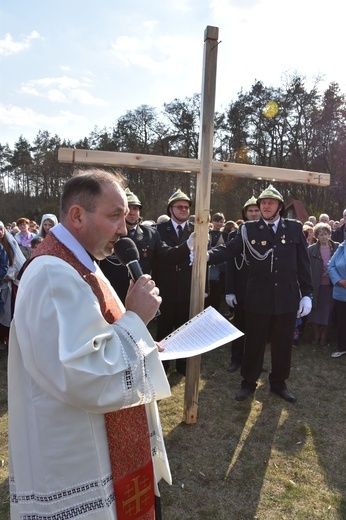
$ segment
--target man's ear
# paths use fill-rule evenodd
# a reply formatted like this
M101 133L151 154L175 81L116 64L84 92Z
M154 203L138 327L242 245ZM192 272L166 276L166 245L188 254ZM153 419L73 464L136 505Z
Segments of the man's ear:
M84 208L78 205L74 205L72 206L71 206L68 213L69 219L72 225L75 229L79 229L83 223L85 212Z

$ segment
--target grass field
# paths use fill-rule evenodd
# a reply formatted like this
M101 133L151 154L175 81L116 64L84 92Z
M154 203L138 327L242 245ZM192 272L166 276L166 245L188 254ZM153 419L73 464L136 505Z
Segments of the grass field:
M173 370L169 376L172 389L172 397L159 403L161 417L173 478L173 485L161 484L164 520L291 520L346 519L346 356L333 360L329 354L337 348L333 340L330 347L311 347L309 340L310 332L308 328L298 347L294 347L291 374L288 386L298 397L297 404L289 404L270 392L267 380L268 374L263 374L253 400L238 403L234 397L240 382L240 373L230 374L226 370L230 359L230 346L226 345L202 356L198 417L196 425L186 425L183 421L184 379ZM6 352L0 352L0 520L9 519L7 432ZM268 347L264 365L270 369L270 352Z

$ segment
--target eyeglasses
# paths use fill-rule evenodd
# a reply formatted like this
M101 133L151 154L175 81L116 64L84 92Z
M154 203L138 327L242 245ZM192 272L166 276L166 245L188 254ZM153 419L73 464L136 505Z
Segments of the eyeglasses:
M177 205L171 207L176 208L181 211L185 211L183 210L188 211L190 209L189 206Z

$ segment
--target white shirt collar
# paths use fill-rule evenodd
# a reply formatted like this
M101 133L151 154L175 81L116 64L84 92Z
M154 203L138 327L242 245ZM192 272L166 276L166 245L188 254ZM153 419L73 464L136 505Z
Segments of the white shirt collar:
M280 217L275 221L274 222L270 221L264 220L268 227L270 227L267 225L271 224L274 224L273 228L274 232L276 232L280 221Z
M175 221L171 219L172 222L175 230L177 233L177 226L180 225L182 229L183 230L184 230L186 223L186 221L179 224L175 222Z
M92 260L90 256L87 252L73 235L64 227L62 223L59 223L50 230L58 240L66 246L86 268L95 273L97 269L95 264Z

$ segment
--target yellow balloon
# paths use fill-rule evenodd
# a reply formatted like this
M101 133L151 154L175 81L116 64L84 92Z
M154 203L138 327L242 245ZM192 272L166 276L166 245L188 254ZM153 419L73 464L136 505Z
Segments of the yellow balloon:
M276 116L278 112L279 108L277 103L274 101L270 101L264 106L263 111L263 115L268 118L271 118Z

